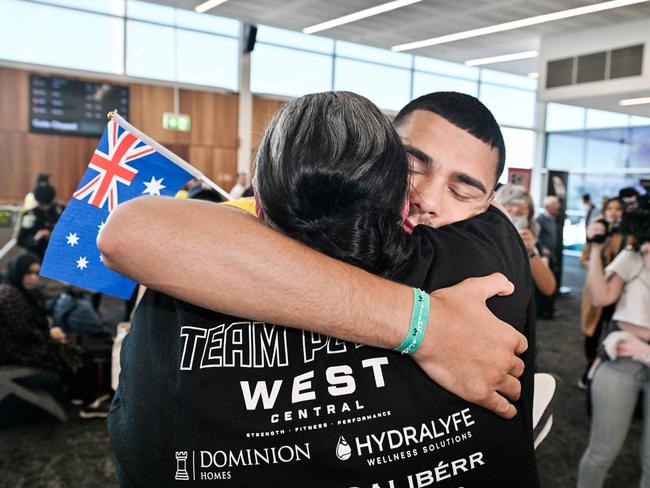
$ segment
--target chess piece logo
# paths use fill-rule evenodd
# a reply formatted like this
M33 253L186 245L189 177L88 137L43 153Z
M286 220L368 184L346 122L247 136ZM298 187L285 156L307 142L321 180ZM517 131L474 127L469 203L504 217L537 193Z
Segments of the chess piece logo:
M188 451L177 451L175 455L177 464L177 468L175 476L175 480L189 480L189 476L187 470L187 463Z

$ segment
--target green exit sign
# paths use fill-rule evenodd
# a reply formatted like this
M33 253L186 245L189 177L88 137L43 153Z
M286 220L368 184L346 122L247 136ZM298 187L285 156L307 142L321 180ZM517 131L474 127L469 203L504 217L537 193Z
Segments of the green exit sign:
M169 130L173 130L186 132L190 130L191 124L191 120L190 115L165 112L163 114L163 128Z

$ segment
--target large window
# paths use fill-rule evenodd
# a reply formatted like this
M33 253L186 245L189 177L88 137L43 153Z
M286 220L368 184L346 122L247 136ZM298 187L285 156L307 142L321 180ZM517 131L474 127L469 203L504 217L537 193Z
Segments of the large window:
M598 202L601 196L615 196L621 188L637 183L642 175L650 176L650 125L643 127L632 127L556 132L547 134L546 168L570 171L569 184L568 207L572 211L581 209L580 196L585 193L590 193L593 201Z
M27 63L160 80L226 88L234 91L238 89L238 42L239 22L231 20L136 0L43 0L39 3L16 0L0 0L0 17L4 21L0 36L0 59Z
M0 59L106 73L121 74L123 69L124 35L124 24L121 18L57 7L12 0L1 0L0 5L0 17L3 21L0 31Z
M163 80L174 81L176 77L175 54L175 29L172 27L129 20L127 24L127 35L129 52L126 63L126 74L131 76Z
M533 128L535 123L535 113L536 95L535 91L526 90L504 86L482 83L480 87L480 100L491 110L499 124L507 126L511 126Z
M478 82L464 79L415 71L413 75L413 98L435 91L456 91L468 94L474 96L478 96Z
M330 56L318 53L292 49L258 43L252 54L251 65L251 82L250 89L254 92L296 97L308 93L324 91L331 89L332 67L332 61ZM282 69L277 68L282 65Z
M536 133L532 130L502 127L502 131L506 148L506 164L499 182L506 183L507 179L508 168L532 168L534 163L535 151L535 143Z
M612 112L556 103L548 103L546 110L546 132L571 131L586 129L614 128L621 127L650 126L650 117L630 116L620 113Z
M334 90L346 90L358 93L367 97L377 105L384 110L397 111L410 100L410 71L405 69L342 58L336 58Z

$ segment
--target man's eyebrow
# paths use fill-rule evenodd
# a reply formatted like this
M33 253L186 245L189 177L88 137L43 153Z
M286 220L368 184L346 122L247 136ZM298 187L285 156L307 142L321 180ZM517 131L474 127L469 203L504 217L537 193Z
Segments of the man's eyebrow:
M432 158L427 154L421 150L411 145L407 144L404 147L407 153L411 155L424 163L428 166L432 166Z
M460 182L467 185L472 186L480 190L483 194L487 194L487 190L481 181L465 173L459 172L454 173L454 178Z

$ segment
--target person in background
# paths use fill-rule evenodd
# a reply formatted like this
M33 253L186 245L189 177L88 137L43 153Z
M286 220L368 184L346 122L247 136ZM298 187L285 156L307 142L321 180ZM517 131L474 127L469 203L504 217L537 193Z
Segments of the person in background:
M584 209L585 228L587 228L594 218L594 217L599 214L595 206L591 201L590 194L587 193L582 196L583 209Z
M559 255L563 249L558 249L557 234L558 236L557 222L557 218L561 210L561 204L559 198L555 196L547 196L544 200L543 211L536 219L540 229L538 236L538 241L540 248L541 254L549 260L549 266L556 278L557 286L560 286L558 278L560 270L558 268L560 262ZM552 319L554 315L554 296L549 296L538 300L538 317L545 319Z
M591 386L592 418L589 444L580 461L577 480L578 488L602 488L608 470L618 456L627 435L640 391L644 391L644 408L643 439L640 452L642 473L639 487L650 488L650 424L648 420L650 401L650 346L648 342L650 338L650 238L635 236L641 243L640 247L627 247L604 269L602 256L607 229L603 222L593 222L588 229L588 237L592 242L587 279L587 286L592 304L599 306L616 305L609 332L604 339L602 361L594 372Z
M234 200L238 199L244 196L251 196L243 194L249 189L251 185L250 180L248 173L240 172L237 176L236 184L232 187L229 193Z
M179 198L181 199L188 198L189 192L190 189L195 185L200 183L200 179L194 178L189 181L176 193L175 198Z
M37 256L30 253L24 253L12 259L5 270L3 283L0 287L0 329L2 336L0 343L0 365L19 365L54 371L69 388L70 397L79 399L83 405L79 413L82 418L98 418L107 416L108 405L94 396L92 380L84 366L83 350L68 343L66 335L60 327L50 327L50 323L40 303L39 298L33 291L39 280L40 261Z
M49 181L50 174L46 173L39 173L36 178L33 185L31 190L26 195L24 199L23 206L24 211L28 211L38 206L38 202L36 200L34 196L33 190L41 184L50 184Z
M55 201L56 195L56 190L46 181L41 181L34 188L32 192L37 203L36 207L29 210L22 215L20 222L20 228L17 239L17 243L28 251L36 255L42 261L52 231L62 212L64 207Z
M587 389L587 375L595 358L604 324L608 324L614 312L615 304L603 307L593 305L586 286L583 290L581 321L581 328L585 335L584 344L584 351L587 364L583 374L578 381L578 386L582 389ZM619 198L611 198L603 205L603 219L598 221L604 223L607 227L606 240L602 246L601 255L603 266L607 267L631 240L620 232L620 226L624 213L623 201ZM589 268L590 257L593 243L585 243L580 261L582 267Z
M547 258L540 256L537 237L540 228L534 218L534 205L529 193L523 186L508 184L500 187L496 194L496 201L504 207L513 224L517 229L529 254L532 275L537 291L541 294L547 296L554 295L556 288L556 281L552 271L549 266Z
M85 290L70 285L58 298L47 301L46 308L51 314L54 324L62 329L65 334L71 334L79 336L101 333L105 332L101 318L96 311L90 301L84 300Z

